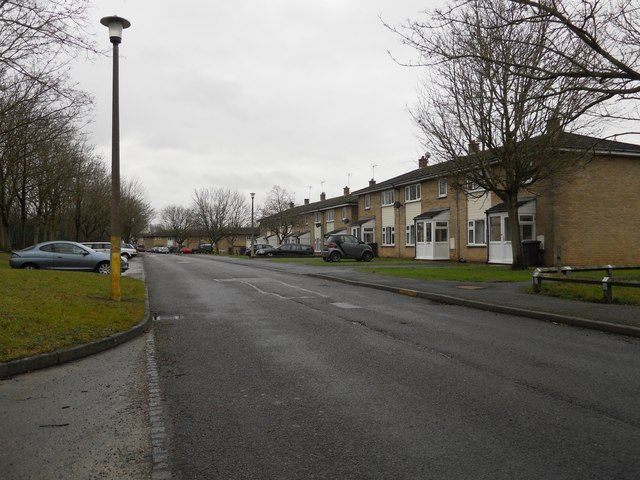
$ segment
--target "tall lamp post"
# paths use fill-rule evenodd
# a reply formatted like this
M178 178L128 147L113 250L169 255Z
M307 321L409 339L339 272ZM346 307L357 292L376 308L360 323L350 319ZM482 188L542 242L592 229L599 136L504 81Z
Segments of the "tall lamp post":
M255 251L255 240L254 219L254 198L255 194L256 193L252 192L250 193L251 197L251 256L252 258L255 254L254 249Z
M101 24L108 27L110 40L113 45L113 83L112 106L112 174L111 197L111 231L110 235L111 249L110 274L111 278L111 299L115 301L121 301L121 284L120 229L120 162L119 139L119 69L118 48L122 38L122 31L130 26L130 21L117 16L110 16L100 19Z

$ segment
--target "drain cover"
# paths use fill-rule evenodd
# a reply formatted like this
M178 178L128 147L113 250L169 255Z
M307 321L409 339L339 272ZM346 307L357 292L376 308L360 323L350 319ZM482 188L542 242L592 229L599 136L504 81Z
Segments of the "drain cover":
M183 315L157 315L157 314L153 316L154 320L159 321L180 320L183 318Z

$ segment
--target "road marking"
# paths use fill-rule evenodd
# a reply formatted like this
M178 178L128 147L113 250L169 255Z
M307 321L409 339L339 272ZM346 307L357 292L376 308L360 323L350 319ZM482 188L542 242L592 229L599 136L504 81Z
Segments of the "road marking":
M284 282L277 280L277 281L283 285L289 286L289 287L310 293L318 296L324 298L329 298L328 296L317 292L293 285L288 284Z
M148 335L146 345L147 366L148 378L148 401L153 463L152 472L152 480L161 480L173 478L168 463L167 438L163 418L163 410L161 404L159 379L155 354L155 344L154 333L152 330Z
M335 302L330 304L339 308L348 309L358 309L363 307L344 302Z

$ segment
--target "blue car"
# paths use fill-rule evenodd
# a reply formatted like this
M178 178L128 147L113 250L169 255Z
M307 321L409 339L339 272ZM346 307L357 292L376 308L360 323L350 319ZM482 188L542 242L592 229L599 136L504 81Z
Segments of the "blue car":
M67 241L50 241L37 244L18 251L12 251L9 263L12 268L31 269L46 269L92 271L105 275L110 274L110 257L108 253L97 252L79 243ZM121 272L127 271L129 267L128 260L121 258Z

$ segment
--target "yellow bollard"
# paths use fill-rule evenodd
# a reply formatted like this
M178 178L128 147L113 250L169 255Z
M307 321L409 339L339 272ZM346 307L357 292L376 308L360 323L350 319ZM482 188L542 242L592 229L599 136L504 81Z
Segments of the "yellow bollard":
M120 236L111 236L111 251L110 255L111 259L110 265L111 287L111 299L114 301L121 301L121 268L120 245Z

